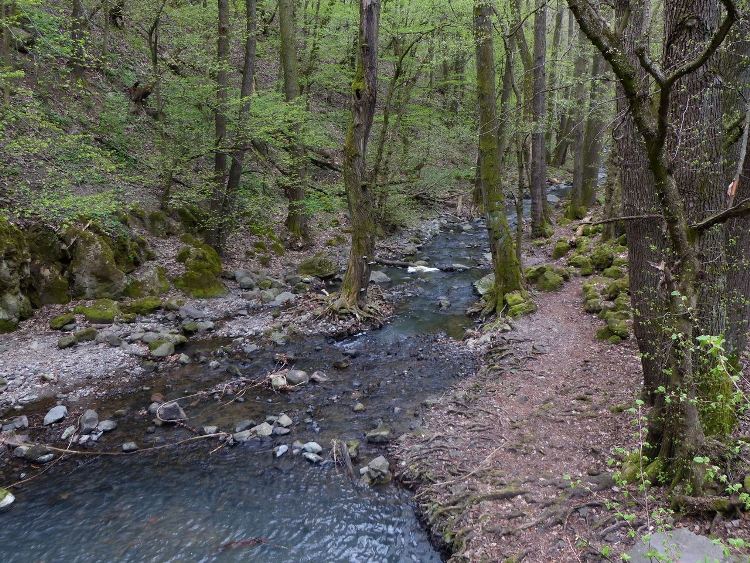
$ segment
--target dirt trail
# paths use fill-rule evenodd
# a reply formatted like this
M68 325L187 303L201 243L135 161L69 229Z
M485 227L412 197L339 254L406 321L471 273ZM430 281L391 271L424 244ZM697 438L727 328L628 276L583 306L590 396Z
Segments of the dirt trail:
M438 539L452 545L456 560L496 561L511 557L528 561L578 561L607 543L618 551L633 541L626 538L627 527L615 525L612 514L600 506L606 497L614 497L613 483L605 468L612 447L627 445L632 439L631 415L621 411L632 404L639 391L640 367L633 341L616 346L595 340L596 319L581 310L581 278L570 280L559 292L534 296L539 311L518 321L513 332L495 335L480 373L454 389L429 413L421 433L404 437L398 447L401 478L417 486L417 498ZM592 547L581 546L580 538L586 538Z

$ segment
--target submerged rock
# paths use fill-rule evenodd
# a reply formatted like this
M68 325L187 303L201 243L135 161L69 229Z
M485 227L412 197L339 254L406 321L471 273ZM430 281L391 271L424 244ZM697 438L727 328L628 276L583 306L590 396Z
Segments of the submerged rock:
M162 421L173 422L187 419L187 415L177 402L171 401L158 406L156 412L158 416Z
M324 383L329 381L329 378L324 372L320 371L314 371L310 376L310 381L320 384L320 383Z
M139 449L139 447L135 442L129 441L131 442L126 442L122 444L122 451L125 452L133 452Z
M386 458L382 456L378 456L369 462L367 466L360 469L360 473L362 476L362 481L367 485L384 484L390 482L392 475L391 475L389 463Z
M11 492L4 488L0 488L0 510L4 510L14 503L15 499L14 495Z
M306 443L301 446L301 448L304 452L316 454L322 453L323 449L317 442L312 441Z
M322 463L323 459L323 458L315 453L308 452L304 452L303 457L310 462L314 464Z
M273 451L276 458L280 457L286 453L288 451L289 447L286 445L281 445L274 448Z

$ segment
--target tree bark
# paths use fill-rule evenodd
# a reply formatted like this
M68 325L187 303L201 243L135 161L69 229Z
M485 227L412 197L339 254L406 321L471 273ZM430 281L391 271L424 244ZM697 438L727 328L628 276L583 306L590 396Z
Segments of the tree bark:
M555 20L551 48L551 63L549 67L546 126L545 135L545 142L547 153L547 161L554 164L553 153L554 142L553 137L554 129L551 125L556 121L558 96L557 89L559 60L562 34L563 17L565 12L562 8L560 1L558 0L555 10Z
M83 7L82 0L73 0L71 14L71 32L70 34L72 46L72 52L69 62L71 70L71 75L74 80L80 80L83 76L85 69L85 47L84 43L85 39L85 17L83 11Z
M492 5L485 0L475 0L474 9L474 28L476 47L477 82L479 113L479 135L480 171L483 199L495 277L495 310L499 315L504 307L504 296L508 293L522 288L520 266L516 253L512 234L508 225L501 179L501 156L497 132L498 127L495 86L495 73L492 16Z
M585 113L586 107L585 92L588 58L588 43L584 34L579 30L579 42L574 65L574 78L576 82L574 90L574 108L571 112L570 119L569 136L572 140L574 161L573 174L573 179L570 204L567 211L567 217L573 219L581 219L585 214L585 209L583 203L584 157L585 149Z
M293 134L295 138L291 152L292 156L292 162L290 172L283 180L284 191L288 200L288 210L286 225L290 235L290 244L294 247L302 247L309 237L307 215L304 207L306 176L306 171L304 150L299 139L301 133L299 127L295 127ZM280 55L283 75L285 99L289 103L294 103L300 94L300 88L294 12L294 0L278 0L278 7L280 34Z
M343 174L352 226L352 240L349 259L340 294L334 308L343 311L357 311L366 305L367 291L372 261L374 257L375 235L374 210L372 186L367 183L365 160L367 145L375 111L377 91L377 58L380 4L379 0L359 0L359 27L356 69L351 88L352 113L344 145Z
M543 237L549 235L546 208L546 157L545 134L546 123L545 110L545 97L546 81L545 77L547 0L536 0L535 4L534 31L534 53L532 109L533 127L532 137L531 190L531 228L533 237Z
M589 106L584 133L584 148L581 190L581 203L587 211L594 203L598 186L603 144L604 130L602 102L605 93L603 72L604 60L598 51L593 53Z

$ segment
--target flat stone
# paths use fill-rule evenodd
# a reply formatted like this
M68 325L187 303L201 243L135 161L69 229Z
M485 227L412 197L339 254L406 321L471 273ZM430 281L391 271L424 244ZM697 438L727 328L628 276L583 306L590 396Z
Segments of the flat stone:
M252 432L253 431L249 429L241 432L237 432L232 435L233 440L236 442L245 442L249 440L258 437Z
M130 441L132 442L126 442L122 444L122 451L125 452L131 452L135 451L139 449L138 445L134 442Z
M288 451L289 447L286 445L281 445L274 448L273 449L274 454L277 458L282 456L283 455Z
M235 425L235 432L242 432L251 428L255 426L255 422L251 420L247 419L246 419L239 422Z
M283 413L282 413L276 421L277 424L285 428L286 428L292 425L293 423L292 419L287 415Z
M324 383L329 381L329 378L324 372L320 371L314 371L310 376L310 381L320 384L320 383Z
M317 454L322 453L323 449L318 443L313 441L314 442L308 442L302 445L301 448L305 452Z
M49 410L44 419L43 424L47 426L58 422L65 418L68 414L68 411L66 407L62 405L58 405Z
M269 424L264 422L256 426L251 429L258 437L266 437L271 436L273 432L273 427Z
M296 297L293 293L286 291L280 293L275 297L271 303L271 305L276 307L285 305L294 301Z
M217 426L204 426L203 425L202 430L203 435L208 435L215 434L219 431Z
M707 537L696 534L684 528L678 528L667 532L658 532L651 535L648 542L639 541L628 553L631 563L650 563L656 559L655 552L671 561L678 561L682 563L701 563L708 561L724 563L733 560L724 556L722 548L714 543Z
M100 422L97 426L97 430L101 432L106 432L111 431L117 428L117 423L113 420L105 420Z
M166 357L174 354L175 350L175 346L173 342L166 341L162 343L157 347L151 351L151 356L156 357Z
M205 317L206 313L190 305L185 305L180 307L178 311L178 315L182 318L195 319L200 319Z

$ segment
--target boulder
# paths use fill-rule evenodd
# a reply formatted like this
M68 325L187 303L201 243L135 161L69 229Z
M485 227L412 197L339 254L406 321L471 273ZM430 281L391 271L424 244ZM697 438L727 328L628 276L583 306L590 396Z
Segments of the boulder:
M310 376L310 381L320 384L320 383L324 383L329 381L329 378L324 372L320 371L314 371Z
M316 464L323 462L323 458L317 454L309 452L304 452L303 455L304 458L311 463Z
M167 275L166 269L160 265L147 265L137 273L133 274L126 287L124 292L126 296L134 298L141 298L151 296L157 296L169 291L170 285Z
M289 447L288 445L280 445L274 448L273 449L274 455L276 458L280 457L286 453L288 451Z
M29 282L30 270L29 271L30 257L28 243L22 232L3 217L0 217L0 333L12 331L16 329L20 321L30 316L32 312L31 304L27 296L22 292L22 288Z
M381 425L376 428L367 432L365 435L367 442L375 444L384 444L389 442L391 438L391 432L389 428L383 425Z
M316 442L312 441L306 443L301 446L301 449L305 452L316 454L320 454L324 449Z
M391 281L391 279L388 275L381 271L373 270L370 275L369 279L370 283L376 283L378 284L383 283L387 283Z
M286 291L280 293L275 297L271 303L272 306L276 307L285 305L294 301L296 297L294 293Z
M123 443L121 447L123 452L127 452L125 453L137 451L139 447L135 442L129 441L131 442L127 442Z
M210 246L189 235L185 235L182 240L187 244L177 253L177 261L185 265L185 272L175 280L175 286L190 296L196 298L209 298L225 295L227 291L220 279L222 268L221 260L217 252Z
M152 342L149 345L150 352L152 357L159 358L170 356L175 353L175 345L173 342L159 339Z
M113 430L117 428L117 423L113 420L104 420L100 422L97 426L97 430L100 432L108 432Z
M286 377L282 374L275 374L271 376L271 385L274 390L278 390L283 388L283 387L287 386L287 381Z
M99 299L89 305L79 305L74 308L75 313L84 315L88 322L100 324L112 324L120 312L118 304L114 301L110 299Z
M309 275L324 279L332 277L338 272L338 268L336 264L329 256L324 253L320 252L311 257L301 261L298 267L298 273L305 275Z
M43 424L46 426L56 423L64 419L68 415L68 411L66 407L62 405L57 405L48 411L44 418Z
M639 540L636 544L628 553L630 563L649 563L656 560L675 561L682 563L702 563L708 561L723 563L733 561L723 553L722 546L715 543L707 537L698 535L684 528L678 528L673 530L664 532L656 532L647 536L647 541Z
M71 226L64 234L64 238L69 247L71 255L71 262L69 268L69 275L72 283L71 290L73 296L86 299L109 298L115 298L121 296L126 286L126 279L125 272L118 267L113 250L105 238L91 231Z
M255 426L255 422L251 420L247 419L246 419L239 422L235 425L235 432L237 433L242 432L251 428Z
M286 428L290 426L292 426L293 422L291 418L285 414L283 412L279 417L276 422L279 426Z
M251 430L256 436L261 437L267 437L273 435L273 427L266 422L264 422L252 428Z
M69 312L52 318L49 322L49 327L53 330L62 330L66 326L75 322L75 315Z
M492 273L485 276L474 282L473 286L479 295L483 296L494 289L495 278L494 273Z
M11 506L15 500L14 496L11 492L4 488L0 488L0 511L5 510Z

